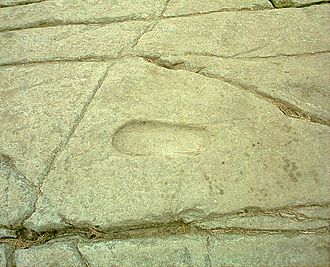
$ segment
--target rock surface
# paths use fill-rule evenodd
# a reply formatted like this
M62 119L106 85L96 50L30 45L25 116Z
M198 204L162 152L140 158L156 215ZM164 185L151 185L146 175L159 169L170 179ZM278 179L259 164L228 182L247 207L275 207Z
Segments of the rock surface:
M313 5L323 3L328 1L316 0L270 0L271 3L272 1L273 6L277 8L297 7L301 7Z
M0 0L0 266L261 266L328 266L330 261L329 245L330 201L329 151L330 145L329 64L330 38L330 6L327 1L239 0L233 1L157 0L118 1L70 0Z
M19 249L15 251L15 262L17 267L31 267L54 266L67 266L73 267L86 266L80 256L79 252L73 244L65 242L57 242L50 244L42 245L34 247L27 249Z
M319 6L314 6L303 9L280 9L276 11L276 17L273 10L249 12L225 12L208 14L201 16L185 17L173 18L165 20L161 20L152 30L144 34L140 39L135 49L136 53L143 55L161 56L168 55L199 55L221 57L272 57L282 55L291 55L307 53L312 53L324 51L329 51L330 41L328 37L330 33L329 14L329 5L321 5Z
M68 266L185 266L250 266L254 265L263 266L326 266L329 260L327 236L321 235L294 235L290 236L279 234L269 236L259 235L246 236L225 234L212 236L193 234L157 237L140 239L92 242L88 241L79 241L76 249L66 242L59 242L16 251L16 266L57 266L65 261ZM50 251L54 254L52 258L46 257Z
M106 70L106 63L74 63L66 62L61 64L23 65L12 67L1 67L0 72L1 77L0 82L0 121L4 130L0 132L1 145L0 152L33 184L37 184L49 166L50 162L59 147L64 144L70 134L72 127L80 118L80 114L92 96Z
M16 225L22 222L26 216L32 212L37 196L36 188L23 175L17 171L15 166L12 160L8 155L0 154L0 189L2 193L0 196L0 225Z
M116 63L111 69L101 88L65 150L59 156L55 166L41 188L43 194L38 201L36 211L26 224L36 230L47 230L47 221L43 224L44 210L50 205L52 210L57 210L58 216L66 218L67 222L76 225L97 225L105 229L127 225L136 226L142 223L169 222L174 218L185 219L191 216L201 219L210 214L221 214L233 212L246 207L258 207L262 209L270 209L288 205L296 205L327 202L330 183L327 170L328 164L323 160L327 154L329 130L327 126L310 123L285 116L278 108L248 92L242 91L231 85L193 73L179 70L175 71L162 68L141 59L127 60ZM126 73L130 73L130 79L125 79Z
M277 105L284 113L291 116L329 125L330 125L330 105L328 100L330 97L330 78L326 71L330 68L330 55L328 51L323 53L300 55L289 57L285 56L265 58L241 58L237 57L229 59L203 56L179 56L161 57L157 59L159 64L161 63L169 68L186 70L194 72L232 84L244 90L249 90ZM250 74L253 69L253 75Z
M3 267L10 267L12 263L12 257L13 249L9 246L5 244L0 244L0 266Z
M210 13L222 11L239 10L259 10L265 8L272 8L272 5L270 1L266 0L222 0L218 1L208 0L204 0L203 2L196 0L171 0L168 4L166 10L164 14L165 17L170 17L183 15L197 14Z
M92 0L54 0L40 1L34 4L4 8L0 12L0 19L1 23L0 30L14 30L27 28L74 24L104 24L121 21L148 19L154 18L160 15L164 8L166 0L136 0L133 2L130 0L124 0L120 1L114 0L100 0L96 1Z
M85 60L98 61L110 60L120 55L121 51L135 42L137 37L144 31L149 24L142 22L136 22L132 23L124 23L104 25L71 25L55 27L46 27L39 29L28 29L15 32L0 32L0 44L2 48L0 54L0 63L11 65L19 63L34 62L61 61ZM99 44L96 50L94 44ZM36 38L39 41L35 42Z

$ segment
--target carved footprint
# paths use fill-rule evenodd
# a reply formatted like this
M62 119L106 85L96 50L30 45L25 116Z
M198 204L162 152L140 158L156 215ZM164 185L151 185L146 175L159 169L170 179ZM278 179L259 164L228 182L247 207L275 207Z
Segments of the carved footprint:
M156 121L134 121L126 124L119 128L114 135L112 141L113 146L120 152L124 154L138 156L157 154L164 154L166 155L178 153L187 154L198 154L207 150L210 144L208 132L202 127L190 125L178 124L174 124Z

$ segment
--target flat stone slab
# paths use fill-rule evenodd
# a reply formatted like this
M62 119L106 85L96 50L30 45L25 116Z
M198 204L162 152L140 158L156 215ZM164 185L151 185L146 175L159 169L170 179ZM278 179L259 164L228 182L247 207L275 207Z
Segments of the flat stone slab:
M33 210L34 205L37 198L37 190L31 182L27 180L25 176L17 170L11 158L7 155L0 154L0 189L1 193L0 198L0 225L17 225L22 222L25 217L29 215Z
M0 266L3 267L11 266L12 262L12 258L13 248L12 248L8 245L4 244L0 244Z
M229 12L209 14L201 16L173 18L161 21L149 32L143 35L134 50L136 54L145 55L159 56L174 55L199 55L225 57L268 57L282 55L287 55L309 53L324 51L329 51L330 41L328 37L330 35L329 10L329 5L320 5L302 9L289 9L269 10L250 12Z
M167 5L166 10L164 14L165 17L180 16L192 14L199 14L215 12L223 11L236 10L253 10L257 9L259 10L265 8L272 8L272 5L270 1L266 0L220 0L216 1L210 0L204 0L203 2L196 0L171 0Z
M129 0L115 1L117 0L98 0L96 5L95 1L75 0L48 0L46 1L38 1L38 3L27 5L22 5L5 8L0 9L0 30L14 30L35 27L52 26L57 25L98 23L109 23L119 21L142 19L148 19L158 17L164 9L166 0L136 0L133 2ZM2 0L2 4L11 3L13 4L15 0ZM25 3L33 1L29 0ZM22 2L18 0L17 3Z
M211 214L223 215L248 207L256 207L260 209L272 209L284 206L302 205L329 202L329 189L327 150L329 143L329 127L285 116L277 107L249 92L220 81L182 70L169 70L150 63L142 59L124 59L113 66L65 150L59 155L54 167L43 184L36 211L25 225L39 231L71 225L80 226L97 226L104 229L128 227L179 220L192 221L202 219Z
M177 236L173 235L157 237L94 242L79 240L76 247L71 242L59 241L34 247L29 249L18 249L15 253L16 267L27 266L36 266L40 267L47 266L119 266L307 266L328 266L329 258L329 236L322 234L298 234L288 235L284 234L243 236L238 234L219 234L211 235L188 234Z
M80 117L82 111L92 96L98 85L99 80L103 77L108 63L67 63L60 64L37 64L0 68L0 123L5 130L0 131L0 154L4 155L4 160L17 169L32 184L37 185L49 166L53 155L67 139L74 124ZM12 179L15 175L8 174ZM3 184L6 178L1 178ZM16 182L11 181L14 185Z
M76 247L73 243L67 242L52 242L54 243L37 246L27 249L19 249L15 251L15 263L17 267L32 267L55 266L62 266L79 267L86 266L79 253Z
M142 33L150 23L140 22L123 23L104 25L73 25L22 30L13 32L0 32L0 45L2 48L0 52L0 64L14 64L31 62L83 60L100 61L109 60L119 56L122 50L134 44L136 40Z
M329 101L330 37L330 3L313 0L121 0L0 0L0 267L19 266L316 266L328 266L330 261L330 189L330 106Z
M283 112L295 117L314 121L325 124L330 125L330 104L328 100L330 97L330 78L327 74L330 67L330 52L325 53L290 56L284 56L265 58L223 58L203 56L183 56L159 57L158 62L169 68L178 69L182 69L197 72L206 76L216 78L223 81L237 85L244 89L252 91L264 98L268 98L271 102L276 103L280 106Z

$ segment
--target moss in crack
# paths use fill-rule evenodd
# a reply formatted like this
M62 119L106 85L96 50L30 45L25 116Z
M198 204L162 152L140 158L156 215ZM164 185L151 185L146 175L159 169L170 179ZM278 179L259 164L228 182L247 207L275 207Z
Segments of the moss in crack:
M282 8L295 7L298 5L295 3L291 0L282 0L280 1L272 0L270 1L275 8Z
M156 225L152 225L141 228L122 229L107 231L103 231L95 227L84 228L74 227L67 227L62 229L39 232L34 231L25 227L16 227L11 229L16 231L16 238L4 238L0 239L0 243L8 243L17 248L28 248L32 246L43 244L55 239L67 237L66 238L78 236L84 239L88 239L92 240L99 239L111 240L120 239L127 239L143 237L159 236L171 234L182 234L191 231L189 225L181 221L177 221L168 223Z

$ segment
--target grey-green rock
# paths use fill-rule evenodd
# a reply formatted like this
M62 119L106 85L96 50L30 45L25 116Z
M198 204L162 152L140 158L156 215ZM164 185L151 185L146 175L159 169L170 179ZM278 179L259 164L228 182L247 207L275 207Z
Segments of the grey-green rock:
M243 10L250 10L267 8L271 8L272 6L271 2L267 0L222 0L218 1L208 0L201 1L195 0L171 0L168 4L164 16L166 17L181 16L179 15L199 14L224 11Z
M36 267L57 266L78 267L82 266L86 266L77 249L73 243L67 242L53 242L53 243L37 246L26 249L17 249L15 252L15 263L17 267Z
M55 153L67 139L75 122L79 120L82 111L92 96L105 72L107 63L72 63L68 62L60 64L37 64L0 68L0 99L1 103L0 110L0 123L5 130L0 131L1 146L0 151L17 170L36 186L47 171Z
M60 153L54 167L40 189L43 193L37 204L36 211L25 225L39 231L49 229L48 222L65 217L66 223L78 226L99 226L104 229L168 222L177 219L192 221L202 219L209 214L222 214L237 211L246 207L257 207L261 209L270 209L288 205L329 202L329 183L326 157L329 144L329 130L326 126L292 118L284 115L277 107L253 94L221 81L182 70L169 70L140 59L124 59L113 66L86 114L64 151ZM53 210L51 214L43 213L48 209Z
M160 16L161 13L165 6L165 0L136 0L133 2L129 0L115 1L117 0L99 0L96 2L92 0L48 0L33 4L21 6L16 6L0 9L0 30L10 30L39 27L50 26L74 24L106 24L120 21L139 20L146 20Z
M33 211L34 205L36 201L37 195L37 190L29 180L27 180L25 176L17 170L12 160L9 156L4 154L0 154L0 193L1 191L0 200L0 225L16 225L20 223Z
M6 244L0 244L0 267L11 267L13 262L12 253L13 255L13 248Z
M160 21L153 30L143 35L135 48L135 53L142 55L162 56L171 55L198 55L222 57L234 57L238 56L251 57L269 57L281 55L287 55L309 53L313 53L323 51L329 51L330 42L328 37L330 33L329 12L329 5L322 5L301 9L285 9L249 12L229 12L209 14L201 16L174 18Z
M87 242L78 244L78 248L90 266L109 266L113 265L128 266L327 266L329 258L329 236L323 235L285 235L281 234L271 235L255 235L247 236L222 234L210 236L200 235L167 236L163 237L128 240L106 241L91 243Z

